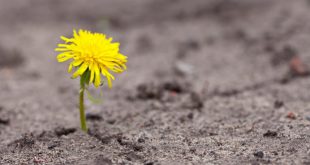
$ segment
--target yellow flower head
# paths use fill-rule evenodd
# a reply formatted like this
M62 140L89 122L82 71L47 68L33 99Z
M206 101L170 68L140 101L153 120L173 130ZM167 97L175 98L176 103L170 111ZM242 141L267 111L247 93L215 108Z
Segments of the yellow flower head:
M73 38L67 38L61 35L61 39L66 42L63 44L58 44L58 48L55 49L55 51L62 52L57 57L58 62L64 62L68 60L72 60L69 66L68 70L69 74L74 66L77 68L71 77L76 78L83 75L85 73L89 73L88 83L93 83L96 87L100 86L101 82L101 74L107 78L108 84L111 89L112 85L112 80L114 80L114 77L109 71L120 73L127 69L126 68L127 57L119 53L119 42L112 43L112 38L106 38L105 34L97 33L93 33L89 31L84 30L80 30L77 32L73 29Z

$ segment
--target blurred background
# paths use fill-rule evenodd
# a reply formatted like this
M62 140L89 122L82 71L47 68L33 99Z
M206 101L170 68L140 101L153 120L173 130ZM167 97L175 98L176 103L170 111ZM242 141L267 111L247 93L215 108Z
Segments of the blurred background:
M164 163L177 159L182 163L189 162L200 163L204 162L223 163L229 161L237 164L255 161L262 163L253 152L258 150L268 155L271 162L282 163L294 159L293 163L301 163L309 161L309 139L309 115L310 85L309 80L310 46L310 0L138 0L0 0L0 149L4 147L2 161L9 163L33 162L38 150L44 152L41 158L49 162L75 162L101 159L100 155L105 154L111 156L108 160L124 162L147 163L148 159ZM78 131L79 121L77 105L79 81L70 79L66 63L57 63L55 49L60 41L60 36L72 37L72 29L80 28L106 34L121 45L120 51L128 57L128 71L116 76L113 89L103 88L103 104L95 105L88 101L86 103L90 128L96 132L96 138L110 136L112 140L103 144L94 140ZM14 154L6 151L12 149L6 144L14 144L15 140L30 132L36 135L46 131L51 132L60 127L64 129L73 128L77 133L68 137L75 142L48 135L45 141L36 136L30 137L36 142L32 149L26 150ZM134 144L143 135L147 143L141 143L143 149L139 152L112 138L119 133ZM55 140L60 141L59 149L67 151L64 161L46 147L46 143ZM275 136L282 134L280 140L282 145L277 145L274 141L264 138L269 129L276 132ZM102 149L78 147L84 140L88 141L85 146L101 146ZM198 143L193 147L185 139L192 139ZM239 146L242 141L246 141L243 148ZM285 153L279 156L272 151ZM287 151L293 146L297 151ZM77 151L83 150L83 156L79 155ZM132 151L139 156L127 154ZM215 144L213 138L220 142ZM155 145L157 151L152 150ZM24 158L19 160L14 157Z

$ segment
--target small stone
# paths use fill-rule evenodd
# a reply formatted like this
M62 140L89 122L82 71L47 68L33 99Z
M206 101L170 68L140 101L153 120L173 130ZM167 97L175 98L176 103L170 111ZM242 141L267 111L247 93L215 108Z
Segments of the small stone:
M54 132L55 132L55 134L59 137L64 135L68 135L73 133L76 132L76 128L71 128L57 127Z
M116 120L114 119L109 119L108 118L107 123L112 125L115 124Z
M21 50L8 50L3 47L0 47L0 52L1 56L0 61L0 68L12 68L20 66L25 62L25 58L22 55L20 51Z
M283 107L284 106L284 102L279 100L276 100L274 103L274 108L278 109L279 108Z
M264 157L264 153L261 151L256 151L258 152L254 152L253 154L255 157L262 158Z
M140 143L144 143L145 141L145 139L141 138L140 137L137 141Z
M15 141L9 144L9 146L13 145L13 146L21 148L26 148L24 147L32 148L30 147L34 146L36 140L35 139L34 135L32 134L24 134L22 138Z
M102 120L102 116L98 115L100 114L86 113L86 120L97 121L101 121Z
M287 118L292 119L296 119L296 114L292 112L288 112L288 114L286 116Z
M10 120L6 118L0 118L0 126L1 124L4 125L8 125L10 122Z
M277 132L268 130L267 132L262 135L265 137L276 137L277 136Z
M161 92L163 91L159 90L157 86L153 83L144 83L146 84L141 84L138 86L137 87L137 95L136 97L143 100L156 99L157 99L161 98L162 94Z
M154 162L148 162L143 165L154 165Z
M189 119L193 119L194 115L191 111L187 116Z
M60 142L59 141L56 141L52 142L52 143L48 145L48 149L51 150L55 148L56 147L60 146Z
M174 72L179 75L182 76L184 76L189 75L193 73L194 67L191 65L187 63L180 61L179 61L175 64L174 68Z
M140 152L143 151L143 146L135 144L132 145L134 146L132 146L134 151Z

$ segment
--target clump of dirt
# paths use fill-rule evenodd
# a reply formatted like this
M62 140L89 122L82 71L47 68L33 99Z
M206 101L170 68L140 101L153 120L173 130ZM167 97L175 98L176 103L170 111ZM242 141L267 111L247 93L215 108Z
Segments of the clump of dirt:
M0 127L1 125L6 126L8 126L10 124L11 118L13 115L13 114L8 111L5 107L0 106Z
M22 56L20 51L16 50L8 50L1 46L0 47L0 69L3 68L9 68L21 66L25 61L25 58Z
M151 83L147 83L141 84L137 86L137 91L136 98L145 100L150 99L162 99L165 93L168 92L172 94L179 94L188 93L190 90L190 84L187 82L180 81L176 80L171 80L173 81L167 81L156 84L152 82Z
M100 114L90 113L86 113L86 120L93 121L102 121L103 119L101 115Z
M10 121L8 118L2 118L1 116L0 120L0 124L4 125L8 125Z
M268 130L267 132L262 135L265 137L276 137L277 136L277 132Z
M310 76L310 72L308 67L303 63L302 59L298 55L294 55L289 59L288 64L289 67L286 76L285 74L282 80L280 80L280 83L284 84L288 83L293 80L296 79L301 78L305 78Z
M32 134L24 134L22 138L17 140L13 142L8 145L10 147L14 147L15 149L18 148L22 149L25 148L30 148L34 145L36 140L34 135Z
M110 141L114 139L114 140L119 138L123 135L119 133L116 134L108 135L106 133L102 133L97 129L89 129L88 133L89 135L94 137L104 144L106 144L110 143Z
M59 127L55 129L55 134L60 137L60 136L72 134L72 133L76 132L76 128L69 128Z

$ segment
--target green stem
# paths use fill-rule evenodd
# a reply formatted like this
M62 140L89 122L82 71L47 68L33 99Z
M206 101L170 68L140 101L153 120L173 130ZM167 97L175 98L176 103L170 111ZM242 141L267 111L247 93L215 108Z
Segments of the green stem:
M81 76L80 85L79 100L80 115L81 129L86 132L87 132L87 128L86 119L84 107L84 96L85 84L82 77Z

